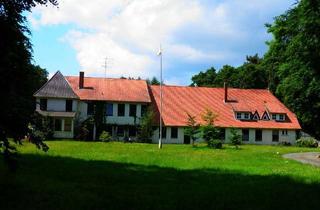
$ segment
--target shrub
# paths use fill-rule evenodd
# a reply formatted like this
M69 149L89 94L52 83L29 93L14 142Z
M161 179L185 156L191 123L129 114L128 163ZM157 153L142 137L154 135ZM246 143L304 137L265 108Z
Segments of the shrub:
M284 142L280 142L279 145L282 146L291 146L291 143L286 141L282 141Z
M108 132L104 131L102 131L99 137L99 140L103 142L107 142L111 141L111 137L112 138L110 134Z
M208 147L210 148L217 149L221 149L222 147L222 141L220 140L214 139L212 139L208 141Z
M302 147L307 147L314 148L318 147L318 143L317 140L311 137L303 137L299 139L296 142L297 146Z
M231 132L231 136L230 136L229 140L233 146L234 145L237 149L239 145L241 145L242 136L239 134L238 133L236 129L232 128L230 132Z

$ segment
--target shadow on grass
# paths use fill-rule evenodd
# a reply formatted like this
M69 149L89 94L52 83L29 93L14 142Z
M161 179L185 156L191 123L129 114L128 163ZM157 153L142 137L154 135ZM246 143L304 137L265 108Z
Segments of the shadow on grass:
M201 170L178 170L171 168L163 168L159 167L117 163L105 161L89 161L64 157L57 157L30 155L21 155L19 168L15 174L4 170L4 166L0 164L0 194L0 209L315 209L319 208L320 184L305 184L297 182L287 177L273 176L245 175L238 172L207 169Z

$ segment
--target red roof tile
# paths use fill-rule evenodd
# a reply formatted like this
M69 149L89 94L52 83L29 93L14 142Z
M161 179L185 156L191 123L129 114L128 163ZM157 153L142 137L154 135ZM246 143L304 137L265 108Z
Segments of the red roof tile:
M301 129L298 121L294 113L293 113L280 102L272 93L267 90L255 89L240 89L228 88L228 98L237 101L225 103L224 100L224 88L218 88L194 87L172 86L163 86L163 121L166 126L186 126L187 116L187 112L197 117L198 122L202 123L201 115L207 107L218 115L214 125L221 127L254 128L277 129ZM257 110L260 116L261 117L266 110L270 112L281 113L286 113L288 120L284 122L277 122L273 120L267 121L242 121L235 119L234 111L249 111L253 113ZM155 101L156 109L159 110L160 104L160 90L159 86L151 86L152 99Z
M70 84L74 92L79 96L81 100L102 100L109 101L136 102L140 102L147 103L151 102L146 81L144 80L136 80L120 79L102 78L84 77L84 89L79 89L79 76L67 76L65 77Z

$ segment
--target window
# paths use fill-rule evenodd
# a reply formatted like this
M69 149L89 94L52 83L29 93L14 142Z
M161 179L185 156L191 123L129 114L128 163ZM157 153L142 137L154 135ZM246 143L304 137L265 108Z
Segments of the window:
M286 120L285 119L284 115L282 114L279 115L279 120L282 121Z
M124 116L125 114L125 104L118 104L118 116Z
M124 127L122 126L118 126L117 129L117 136L122 137L124 136Z
M133 127L129 127L129 137L135 137L137 133L137 131L136 127L132 126Z
M111 103L107 103L106 106L106 116L113 116L113 104Z
M278 116L276 114L272 114L272 119L275 120L276 120L276 116Z
M137 107L135 104L130 104L129 109L129 116L134 117L136 117L136 113Z
M288 130L282 130L282 135L288 135Z
M45 111L47 110L47 99L40 99L40 110Z
M256 130L255 131L255 141L262 141L262 130L258 129Z
M264 114L263 114L261 119L267 121L271 120L270 119L270 118L267 112L265 110Z
M141 105L141 116L145 116L144 115L147 111L147 105Z
M220 128L219 131L219 140L220 138L223 142L225 139L225 129L224 128Z
M279 140L279 131L277 130L273 130L272 133L272 141L274 142L278 142Z
M236 113L236 117L237 119L241 119L241 113L237 112L239 113Z
M171 127L171 138L178 138L178 128L176 127Z
M66 112L72 112L72 108L73 102L72 100L66 100Z
M93 115L94 111L94 104L92 102L88 102L87 105L87 115Z
M247 129L242 129L242 140L245 141L249 141L249 130Z
M244 116L245 119L249 119L249 113L245 113Z
M55 131L62 131L62 120L60 119L55 119L54 122Z
M165 139L166 137L166 127L162 127L162 138ZM160 131L159 133L159 139L160 137Z
M70 118L66 118L64 121L64 131L71 131L72 124L72 120Z

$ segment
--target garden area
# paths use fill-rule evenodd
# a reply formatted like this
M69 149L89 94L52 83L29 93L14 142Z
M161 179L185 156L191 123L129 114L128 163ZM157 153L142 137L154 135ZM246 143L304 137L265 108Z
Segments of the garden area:
M159 150L156 144L109 142L87 142L65 140L61 141L45 141L49 148L47 152L36 149L35 145L25 142L18 149L17 167L12 172L0 159L0 209L290 209L315 209L319 205L320 189L320 167L304 164L289 159L285 159L281 156L288 153L311 152L319 152L319 148L300 148L302 147L242 145L238 149L230 145L223 145L222 149L216 150L210 149L204 144L197 144L194 148L190 145L163 145L163 149Z

